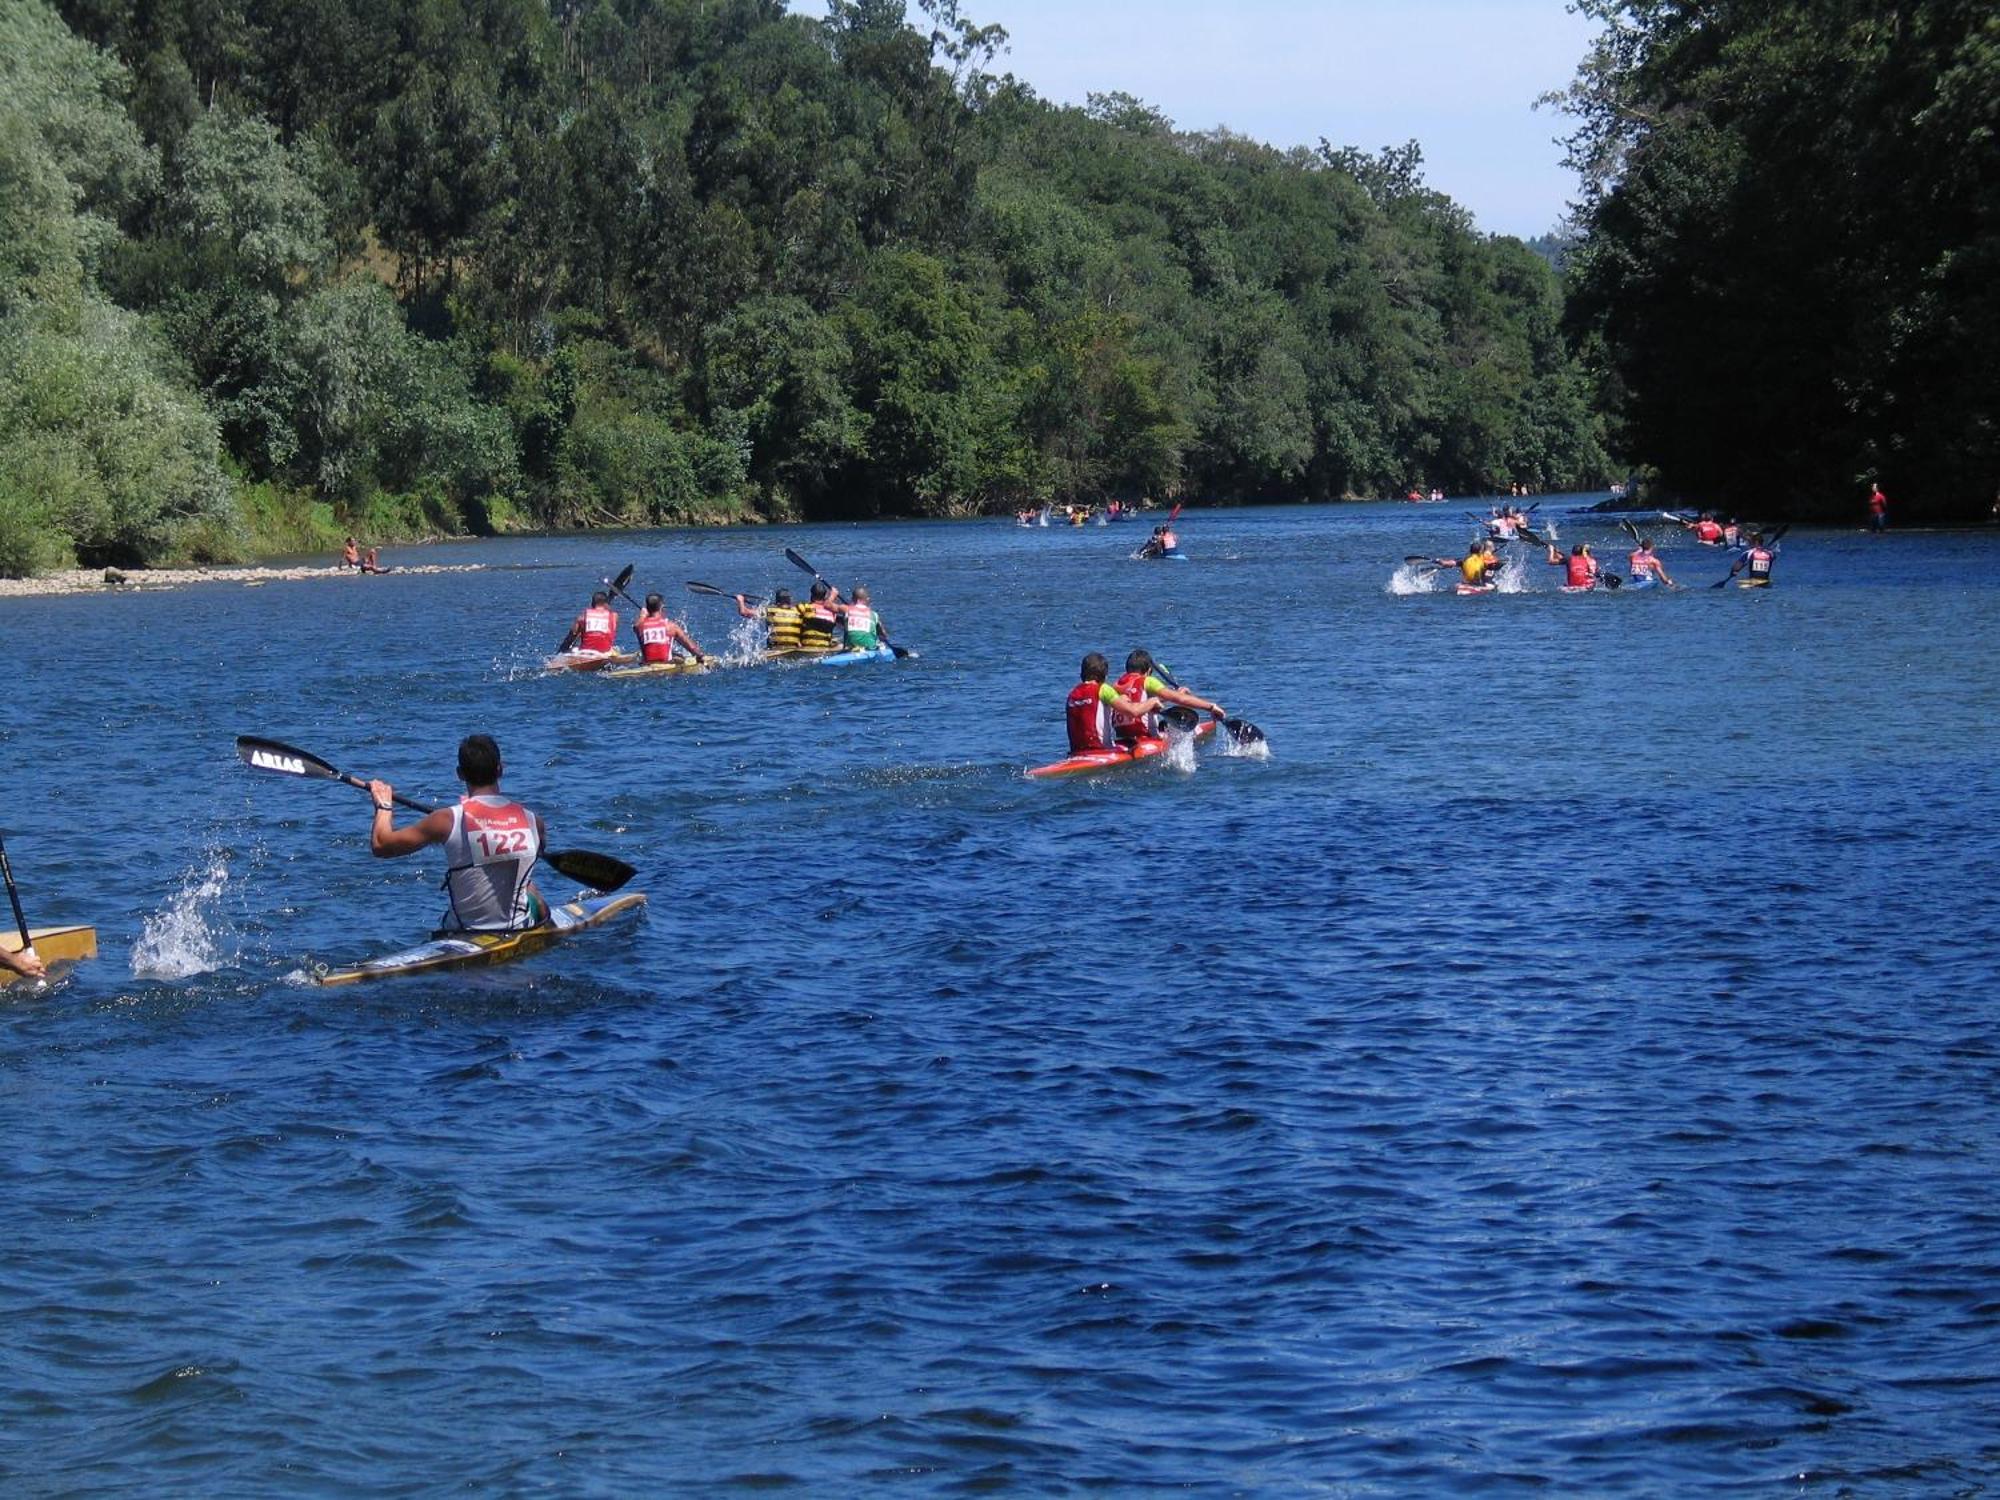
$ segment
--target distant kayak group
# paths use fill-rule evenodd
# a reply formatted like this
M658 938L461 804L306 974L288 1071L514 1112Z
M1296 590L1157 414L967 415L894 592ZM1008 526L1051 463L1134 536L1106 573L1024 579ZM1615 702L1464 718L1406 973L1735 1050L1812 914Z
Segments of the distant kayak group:
M764 635L760 661L804 659L828 666L913 657L915 653L889 642L887 625L873 606L868 586L857 585L848 599L796 552L786 548L786 557L814 576L806 600L796 603L788 590L777 589L769 601L694 580L686 583L691 592L733 600L740 617L758 622ZM650 592L642 605L626 591L634 570L629 566L593 594L545 665L551 670L597 672L612 678L678 674L706 670L713 662L683 625L665 612L663 595ZM618 644L619 615L612 601L616 596L641 610L632 627L638 649L622 651Z
M1412 554L1404 560L1420 580L1442 573L1453 576L1453 590L1460 595L1484 595L1500 591L1500 574L1512 556L1501 554L1502 545L1521 541L1543 549L1547 564L1564 569L1562 593L1682 588L1669 574L1653 540L1627 519L1619 522L1633 543L1623 575L1605 567L1588 542L1576 542L1566 554L1559 549L1551 525L1546 536L1534 528L1531 505L1526 512L1507 504L1493 508L1486 516L1467 513L1481 529L1463 556L1440 557ZM1690 517L1662 510L1658 516L1687 530L1698 544L1737 551L1728 575L1709 587L1769 588L1780 539L1789 526L1782 526L1767 534L1760 529L1747 529L1733 517L1726 521L1709 511Z

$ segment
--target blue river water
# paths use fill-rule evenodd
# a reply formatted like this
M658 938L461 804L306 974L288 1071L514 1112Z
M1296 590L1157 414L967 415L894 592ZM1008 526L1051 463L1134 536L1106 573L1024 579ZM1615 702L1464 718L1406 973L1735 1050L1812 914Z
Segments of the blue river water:
M1790 533L1770 591L1711 590L1728 557L1665 538L1682 591L1565 596L1537 557L1518 592L1468 599L1414 584L1400 560L1465 542L1460 505L1188 511L1182 565L1132 561L1141 526L1029 529L992 521L514 539L389 553L481 570L4 602L6 834L32 922L95 922L104 953L48 992L0 997L0 1491L46 1493L796 1492L1338 1494L1984 1493L2000 1482L2000 1041L1992 1024L2000 534ZM361 793L246 772L231 750L239 732L285 739L423 799L448 799L455 742L477 728L500 738L510 791L546 816L553 838L633 862L648 912L515 966L322 991L304 971L419 941L440 913L438 856L373 861ZM849 670L761 667L632 682L538 671L595 580L629 561L719 651L734 611L680 586L799 587L785 545L873 597L913 660ZM1048 783L1022 773L1063 753L1061 702L1083 652L1139 646L1267 732L1269 751ZM1553 499L1538 517L1622 557L1620 532Z

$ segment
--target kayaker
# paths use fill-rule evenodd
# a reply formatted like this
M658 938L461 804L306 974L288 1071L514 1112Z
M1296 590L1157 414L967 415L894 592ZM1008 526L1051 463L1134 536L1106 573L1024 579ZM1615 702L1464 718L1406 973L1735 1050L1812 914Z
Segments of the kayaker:
M1632 588L1646 588L1661 584L1670 587L1677 587L1665 571L1663 563L1654 552L1654 543L1648 538L1640 538L1636 549L1629 554L1628 565Z
M798 650L814 653L827 653L834 650L834 632L841 606L837 591L823 579L815 578L810 588L808 602L798 608L799 637Z
M656 592L646 596L644 612L634 621L634 631L640 642L642 659L649 664L671 662L676 643L699 663L705 663L707 658L699 646L682 626L663 611L663 596Z
M593 593L589 606L577 617L558 649L558 653L567 652L574 645L578 651L601 654L611 652L615 647L618 619L616 611L611 607L609 594L602 589Z
M1565 588L1588 590L1598 588L1600 568L1598 561L1591 553L1589 543L1579 541L1573 547L1570 555L1565 560L1553 543L1547 544L1547 560L1550 565L1567 567Z
M1119 697L1124 701L1116 705L1114 729L1122 742L1145 736L1157 737L1159 730L1156 716L1160 705L1177 705L1193 710L1208 712L1219 722L1227 718L1226 710L1221 705L1174 686L1154 674L1155 662L1146 649L1140 648L1128 654L1124 672L1115 685ZM1154 704L1153 709L1145 706L1150 698Z
M1742 585L1748 587L1769 587L1772 582L1772 568L1775 556L1775 546L1767 546L1761 532L1752 532L1749 541L1749 546L1730 568L1729 578L1735 578L1739 570L1747 569Z
M1158 533L1160 552L1163 556L1177 551L1178 545L1177 536L1170 524L1160 526Z
M1091 652L1082 658L1079 683L1070 691L1064 707L1070 752L1074 755L1118 749L1117 714L1149 715L1161 706L1157 696L1147 696L1134 704L1107 682L1108 661L1101 653Z
M1732 516L1723 526L1722 539L1724 546L1733 548L1739 545L1742 534L1740 522L1736 517Z
M788 654L800 648L800 619L799 610L788 590L778 589L770 604L752 607L743 594L734 595L740 617L761 621L765 631L765 651L770 654Z
M394 826L392 785L377 779L367 784L374 803L370 847L376 857L400 857L440 843L446 846L448 863L445 884L450 907L442 931L512 931L546 922L549 907L530 879L535 862L546 845L546 831L541 818L502 794L499 783L503 768L499 748L491 735L472 734L458 748L457 772L467 792L457 805L438 809L402 829Z
M1476 542L1464 559L1450 558L1432 559L1442 568L1458 568L1465 584L1472 587L1486 587L1490 581L1488 575L1498 571L1500 564L1495 544L1490 538Z
M845 650L874 650L887 641L886 627L880 616L872 609L869 591L865 585L857 585L851 600L836 606L842 622Z

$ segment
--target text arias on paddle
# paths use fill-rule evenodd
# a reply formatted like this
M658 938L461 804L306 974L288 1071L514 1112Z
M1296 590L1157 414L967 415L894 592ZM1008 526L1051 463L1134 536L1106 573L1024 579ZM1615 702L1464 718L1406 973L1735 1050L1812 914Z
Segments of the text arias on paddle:
M301 779L334 781L366 791L368 780L342 771L323 759L296 747L262 737L238 736L235 743L238 756L250 768ZM634 867L611 856L587 850L544 850L540 858L559 873L601 893L609 894L629 882L637 873ZM394 792L393 802L425 816L438 809L430 805Z

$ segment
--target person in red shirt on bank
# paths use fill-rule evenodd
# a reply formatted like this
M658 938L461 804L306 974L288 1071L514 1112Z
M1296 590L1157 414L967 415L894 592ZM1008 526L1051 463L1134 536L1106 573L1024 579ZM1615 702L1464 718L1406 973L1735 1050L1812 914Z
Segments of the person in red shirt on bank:
M664 612L662 596L656 592L646 596L644 611L634 622L634 631L640 642L642 658L646 663L664 663L672 661L676 644L700 663L705 663L707 659L701 648L680 624Z
M610 605L609 593L599 590L593 594L589 606L576 618L558 650L559 654L568 651L574 646L578 651L601 654L609 653L615 648L618 620L618 615Z
M1886 529L1888 503L1878 481L1871 484L1871 493L1868 499L1868 505L1871 531L1880 532Z

